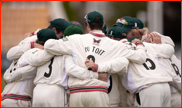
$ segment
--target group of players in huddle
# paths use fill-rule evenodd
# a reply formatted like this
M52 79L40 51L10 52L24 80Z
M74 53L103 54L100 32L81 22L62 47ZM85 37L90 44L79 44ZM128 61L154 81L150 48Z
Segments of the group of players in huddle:
M1 106L4 107L172 107L181 107L181 61L177 59L174 53L174 43L170 37L161 34L157 32L153 32L149 33L148 29L144 27L142 21L137 18L125 16L117 20L113 26L109 31L102 14L96 11L88 13L84 18L86 27L89 33L83 35L82 27L80 23L76 21L67 22L65 19L59 18L50 22L50 26L45 29L39 29L34 32L26 33L23 40L16 46L10 49L7 54L7 59L13 62L3 75L6 85L1 95Z

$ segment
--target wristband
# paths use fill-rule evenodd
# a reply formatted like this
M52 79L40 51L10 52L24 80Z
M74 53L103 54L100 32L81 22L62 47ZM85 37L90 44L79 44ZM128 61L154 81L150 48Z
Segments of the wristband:
M93 72L97 72L98 70L98 64L94 64L94 68Z
M33 35L34 35L34 32L30 33Z
M31 48L34 48L34 42L31 42Z
M34 42L32 42L32 46L34 49Z

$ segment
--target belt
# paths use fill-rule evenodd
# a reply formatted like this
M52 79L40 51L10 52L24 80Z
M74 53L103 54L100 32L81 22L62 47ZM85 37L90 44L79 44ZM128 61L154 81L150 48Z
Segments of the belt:
M1 101L5 100L6 99L11 99L20 100L27 101L31 101L31 97L22 95L9 94L5 94L2 98L1 96Z
M82 87L76 87L70 88L70 94L74 93L83 92L90 92L101 91L107 93L108 93L108 88L104 86L86 86Z

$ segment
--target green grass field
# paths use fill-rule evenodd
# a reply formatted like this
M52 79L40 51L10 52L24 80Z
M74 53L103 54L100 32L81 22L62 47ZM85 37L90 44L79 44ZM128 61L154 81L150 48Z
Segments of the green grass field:
M3 73L1 73L1 94L2 92L3 91L5 86L5 82L3 78Z

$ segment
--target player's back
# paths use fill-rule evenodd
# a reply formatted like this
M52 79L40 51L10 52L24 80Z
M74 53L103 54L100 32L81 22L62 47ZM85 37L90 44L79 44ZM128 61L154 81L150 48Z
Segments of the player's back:
M86 58L92 59L95 63L102 63L115 58L119 56L121 56L122 47L121 46L125 47L123 43L113 40L109 39L109 38L102 34L88 33L90 34L80 35L71 36L69 37L74 37L76 36L76 40L71 44L73 48L73 52L76 53L79 64L81 66L85 67L84 61L85 63ZM78 43L73 43L76 42Z
M130 50L127 46L127 45L121 42L113 40L110 39L103 34L102 31L98 30L94 30L90 32L90 33L82 35L74 35L67 37L64 38L60 40L55 40L51 39L46 42L44 46L45 50L50 53L54 55L72 54L70 53L74 52L76 55L76 61L78 65L84 68L86 68L85 63L86 58L91 59L96 63L103 63L112 59L114 59L118 57L125 57L130 60L141 64L142 63L143 63L145 59L145 55L144 46L142 45L138 45L137 47L137 51ZM72 87L91 86L103 86L107 87L109 85L105 82L101 81L97 79L91 79L81 80L77 78L72 77L70 81L69 79L69 86Z
M114 59L117 57L119 57L121 54L121 49L119 46L123 43L113 40L109 39L109 38L102 34L94 34L88 33L90 34L80 35L74 35L73 37L77 36L76 37L76 41L75 41L72 43L71 44L73 48L73 51L76 55L76 60L79 66L86 68L86 67L84 63L86 59L87 58L93 60L93 62L98 63L103 63L109 60ZM97 79L93 79L83 80L76 78L72 77L71 79L70 77L69 83L70 87L85 86L106 86L107 88L108 84L105 82L101 81ZM71 38L68 38L68 42L69 40ZM78 42L79 43L74 43L74 42ZM72 37L71 35L70 37Z
M173 79L174 80L170 83L171 87L171 91L175 93L176 91L177 93L176 89L179 89L177 90L181 91L181 73L179 72L181 72L180 68L177 63L176 64L174 60L173 62L171 58L175 57L174 56L174 55L169 59L167 59L159 58L159 62L160 64L163 68Z
M6 85L2 94L4 95L5 94L10 94L23 95L32 97L33 93L33 89L35 85L33 83L33 78L29 78L31 79L25 80L15 79L18 81L14 81L10 83L9 83ZM30 75L34 75L31 77L35 77L36 69L36 67L32 67L30 70L30 68L26 68L22 67L22 66L26 60L26 59L29 55L29 50L23 54L17 61L13 61L9 68L6 71L4 75L6 76L3 76L7 78L7 77L11 78L12 76L10 75L16 74L17 70L21 70L23 72L19 72L21 73L29 71L30 73L34 73ZM27 66L26 64L25 66Z
M64 61L65 56L56 56L54 57L53 57L50 61L43 65L37 68L37 74L34 81L35 84L54 84L63 86L67 86L62 83L64 82L66 77L67 77L65 71L63 73Z
M12 94L21 95L28 96L32 98L33 94L33 89L35 86L33 83L33 79L30 79L28 80L16 82L12 82L7 84L4 89L2 93L2 95L8 94Z
M35 78L34 83L37 86L34 88L33 95L33 107L64 107L65 103L66 97L64 94L65 92L65 88L63 87L67 87L68 76L64 70L64 62L66 55L64 56L54 56L50 61L43 65L37 68L37 74ZM54 90L54 92L51 91Z
M129 64L128 73L125 75L124 76L122 82L126 89L127 88L130 92L134 93L136 92L138 88L148 84L151 84L163 82L168 82L172 81L172 79L165 71L160 65L158 59L158 55L153 47L151 47L149 46L153 44L148 43L144 43L145 46L147 50L146 54L147 54L146 62L143 64L142 65L130 62Z

